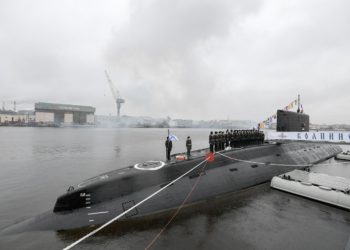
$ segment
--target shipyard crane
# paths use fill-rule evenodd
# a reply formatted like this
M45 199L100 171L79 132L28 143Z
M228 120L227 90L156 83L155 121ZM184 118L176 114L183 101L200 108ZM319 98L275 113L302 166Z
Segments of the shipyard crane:
M115 87L107 71L108 70L105 70L105 74L111 90L112 94L117 106L117 116L120 117L120 112L121 104L126 102L125 101L125 100L120 97L120 93L119 92Z

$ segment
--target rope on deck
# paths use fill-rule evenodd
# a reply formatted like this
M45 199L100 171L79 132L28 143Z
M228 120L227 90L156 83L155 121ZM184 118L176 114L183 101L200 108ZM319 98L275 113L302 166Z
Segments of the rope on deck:
M240 159L232 157L230 157L226 155L219 152L215 152L218 154L229 159L234 160L240 162L248 163L253 164L267 165L278 166L287 166L304 167L310 167L314 165L314 164L301 165L295 164L284 164L278 163L260 162L252 161Z
M168 221L163 227L161 230L152 240L145 248L145 250L149 250L159 238L161 235L175 218L178 214L182 208L183 208L187 201L190 197L197 186L200 180L202 175L200 174L195 183L180 206L178 207L176 211ZM205 164L202 169L202 171L204 170L207 165L208 164Z
M173 184L181 179L204 163L208 161L209 157L207 157L207 158L192 168L188 171L172 181L165 186L148 196L127 210L113 218L107 222L91 232L84 236L79 239L63 249L63 250L67 250L71 249L86 239L92 236L104 228L108 226L132 210L136 208L155 196ZM247 163L254 164L268 165L277 166L285 166L306 167L310 167L314 165L314 164L301 165L295 164L294 165L290 164L271 163L261 162L252 161L230 157L220 152L226 151L224 150L219 152L215 152L215 154L218 154L231 160Z
M113 218L107 222L96 229L87 234L63 249L63 250L67 250L71 249L86 239L92 236L115 221L119 219L126 214L139 206L158 194L179 180L197 168L204 163L208 161L209 157L207 157L207 158L180 176L169 183L165 186L148 196L147 197L136 204L122 213Z

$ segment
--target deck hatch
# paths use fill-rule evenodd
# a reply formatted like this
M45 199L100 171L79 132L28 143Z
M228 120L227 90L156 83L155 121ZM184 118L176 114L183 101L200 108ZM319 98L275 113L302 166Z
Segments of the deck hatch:
M126 202L122 203L123 210L125 211L129 209L135 205L135 204L134 200L133 200ZM137 208L135 208L132 210L126 214L125 213L126 218L129 218L138 214L138 212Z

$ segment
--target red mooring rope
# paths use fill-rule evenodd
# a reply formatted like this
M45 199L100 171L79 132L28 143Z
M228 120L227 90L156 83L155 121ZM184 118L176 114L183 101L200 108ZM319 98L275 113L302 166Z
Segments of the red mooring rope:
M190 191L182 203L177 209L170 219L160 231L145 248L145 250L149 250L159 238L161 235L175 218L183 207L195 189L202 175L200 174L198 178ZM204 170L207 165L207 161L203 167L202 166L202 171Z

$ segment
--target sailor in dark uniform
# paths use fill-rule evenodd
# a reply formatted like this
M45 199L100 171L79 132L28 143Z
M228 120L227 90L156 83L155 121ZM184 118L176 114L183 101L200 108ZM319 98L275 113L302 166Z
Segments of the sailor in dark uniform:
M225 135L223 131L221 131L221 148L222 150L225 149Z
M209 136L209 140L210 152L212 152L213 154L214 150L214 136L212 131L211 131Z
M217 134L217 150L215 151L220 151L221 149L221 141L220 137L221 139L220 131L218 131Z
M248 145L252 144L252 132L253 131L249 130L247 132L247 143Z
M222 144L223 148L224 149L225 149L226 143L226 132L224 131L222 132L223 138L223 146Z
M243 131L239 130L237 132L237 147L241 147L242 143L242 132Z
M218 144L218 135L216 130L215 133L213 137L214 137L214 143L215 149L214 147L215 152L218 151L219 151Z
M224 140L224 135L223 131L220 131L220 149L223 150L224 148L224 142L225 138Z
M255 141L258 145L259 143L259 133L260 133L257 129L255 132Z
M170 160L170 155L172 148L172 142L169 138L168 136L165 142L166 152L166 157L169 162Z
M229 140L230 134L228 129L227 128L225 135L225 148L228 147L229 147Z
M192 144L192 142L190 136L188 136L186 142L187 153L187 157L189 158L191 154Z
M234 146L234 134L232 129L231 128L229 140L230 142L230 147L233 148Z
M220 131L220 150L223 150L224 146L223 147L224 141L224 136L222 131Z
M264 135L263 131L260 131L260 143L264 143L264 139L265 135Z

